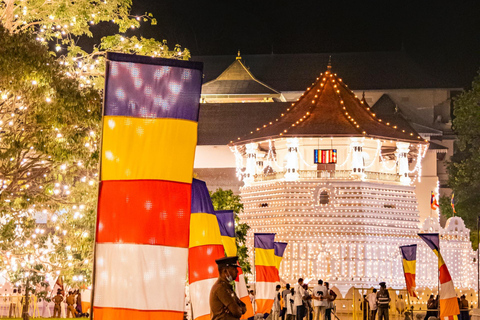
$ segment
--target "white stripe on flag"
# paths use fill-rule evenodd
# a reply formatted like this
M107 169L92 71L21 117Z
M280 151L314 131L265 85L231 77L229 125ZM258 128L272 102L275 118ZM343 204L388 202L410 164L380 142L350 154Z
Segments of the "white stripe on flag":
M449 281L440 285L440 299L447 299L456 297L456 293L454 287L453 281Z
M276 283L274 282L257 282L255 286L256 293L255 298L258 299L274 299L276 290L275 291Z
M124 308L143 310L162 310L185 311L184 294L185 276L187 272L187 266L188 248L182 248L150 245L101 243L96 245L96 283L101 285L96 285L94 306L99 307Z
M217 280L219 278L210 278L212 279L207 279L194 282L189 285L189 292L192 306L194 319L201 316L205 315L210 314L210 310L209 299L211 289Z
M242 297L248 296L248 290L246 286L244 275L243 273L239 275L239 281L237 282L235 287L237 295L240 298L244 298Z

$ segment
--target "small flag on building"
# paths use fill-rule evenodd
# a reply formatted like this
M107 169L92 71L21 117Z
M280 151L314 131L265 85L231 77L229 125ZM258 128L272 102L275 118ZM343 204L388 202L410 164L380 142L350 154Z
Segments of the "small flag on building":
M415 291L416 283L415 279L416 271L416 260L417 244L405 246L400 246L402 257L402 261L407 290L408 294L412 297L417 297Z
M454 215L456 212L455 208L454 193L452 193L451 200L451 205Z
M431 192L431 208L432 210L436 210L439 206L436 199L434 192Z
M458 316L460 313L455 290L454 285L447 267L440 252L440 241L438 233L421 233L423 234L418 234L434 252L438 258L439 277L440 287L440 320L458 320Z

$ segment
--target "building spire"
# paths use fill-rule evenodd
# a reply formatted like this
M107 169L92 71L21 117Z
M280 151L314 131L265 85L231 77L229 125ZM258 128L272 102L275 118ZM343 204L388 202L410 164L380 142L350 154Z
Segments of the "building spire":
M241 60L241 58L242 60L240 51L239 49L237 55L236 60Z
M331 70L331 66L332 68L331 63L331 55L329 55L329 58L327 68L329 70Z

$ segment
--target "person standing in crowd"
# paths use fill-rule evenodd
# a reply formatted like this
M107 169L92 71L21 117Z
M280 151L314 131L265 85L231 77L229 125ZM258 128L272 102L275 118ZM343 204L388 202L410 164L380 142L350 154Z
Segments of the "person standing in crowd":
M403 316L406 309L406 304L404 300L402 295L400 294L396 302L396 309L399 314L399 316Z
M325 281L325 285L327 294L326 299L327 297L327 303L325 315L325 319L327 320L331 320L331 314L334 307L334 302L333 302L336 298L337 296L335 292L329 288L329 283Z
M303 287L303 278L299 278L298 281L297 285L295 286L294 305L296 309L296 320L303 320L303 319L305 315L305 307L303 303L303 298L305 294L305 290Z
M290 285L288 282L286 285L286 289L285 289L281 292L281 296L283 301L283 307L281 313L281 319L284 320L285 320L286 317L285 317L287 310L287 296L290 292Z
M313 300L314 310L314 320L325 320L325 314L327 302L326 296L327 296L326 288L323 284L323 280L318 280L318 285L315 286L313 290L314 302Z
M294 293L294 288L291 288L289 292L286 296L286 302L285 302L287 307L286 316L286 320L295 320L296 314L296 309L294 305L294 297L295 291Z
M271 313L270 315L267 319L279 320L280 316L281 306L281 301L280 303L281 298L281 294L280 292L281 286L279 285L277 285L275 294L274 301Z
M468 300L466 300L466 298L465 294L463 294L460 299L460 310L461 320L470 320L470 319L469 310L468 312L469 307Z
M57 295L52 299L55 305L54 306L53 318L60 318L61 316L61 303L63 302L63 298L61 289L58 289L57 291Z
M254 313L256 312L256 304L254 292L255 291L251 290L249 292L250 303L251 302Z
M82 314L83 313L81 301L81 295L80 290L77 290L76 293L76 309L78 314Z
M308 317L305 319L309 320L312 320L313 307L312 304L312 296L309 291L308 286L307 284L303 284L303 287L305 291L305 294L303 300L305 307L305 315Z
M71 318L69 317L72 316L72 318L76 318L77 314L77 312L74 307L74 305L76 302L76 298L74 292L71 291L70 290L66 299L67 307L67 318Z
M226 257L215 260L217 264L219 276L217 280L211 289L209 298L211 314L211 320L222 320L226 319L231 320L239 319L246 311L246 306L237 296L231 284L236 278L238 274L238 268L241 268L238 264L238 256Z
M380 285L380 289L377 293L376 302L377 300L378 314L378 320L389 320L389 304L391 300L389 293L386 287L386 283L381 281Z
M377 311L377 303L376 301L377 289L374 288L372 292L373 293L371 293L367 295L367 299L369 306L369 320L375 320Z
M436 311L437 307L436 305L436 301L433 294L431 294L427 302L427 312L425 317L424 320L428 320L431 317L436 317Z

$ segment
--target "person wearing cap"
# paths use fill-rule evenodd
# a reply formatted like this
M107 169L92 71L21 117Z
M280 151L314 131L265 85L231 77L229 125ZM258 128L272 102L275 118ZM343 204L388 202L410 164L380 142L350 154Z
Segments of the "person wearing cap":
M239 320L242 315L246 312L246 306L237 296L230 282L234 281L237 277L239 265L237 263L238 257L226 257L215 260L218 267L219 276L212 288L210 292L210 298L209 298L211 314L211 320Z
M377 301L378 316L378 320L389 320L389 304L391 300L389 294L389 293L386 287L386 283L381 281L380 285L380 289L377 293L376 299Z

